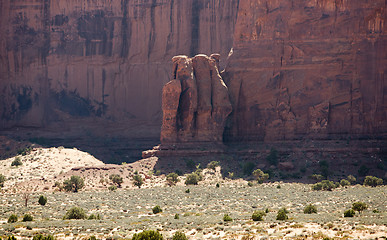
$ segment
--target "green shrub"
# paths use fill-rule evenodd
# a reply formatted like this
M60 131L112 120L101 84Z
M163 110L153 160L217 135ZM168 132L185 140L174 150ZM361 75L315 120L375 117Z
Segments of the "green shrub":
M160 170L156 170L154 174L156 176L160 176L161 175L161 171Z
M47 197L46 197L42 195L41 195L38 200L38 203L43 206L46 205L47 201Z
M87 217L85 212L82 208L78 207L72 207L72 208L68 210L63 218L64 219L86 219Z
M352 208L354 211L358 211L359 213L367 209L369 207L363 202L356 202L352 204Z
M37 234L39 235L35 235L32 240L53 240L56 239L52 236L54 235L47 235Z
M252 220L255 221L263 221L263 217L267 215L266 214L264 211L254 211L254 213L252 215Z
M356 178L352 175L348 175L347 178L348 181L352 184L356 183Z
M250 187L254 186L254 182L252 181L248 181L247 185Z
M17 240L17 238L15 236L11 235L12 236L8 236L7 240Z
M113 185L111 186L110 187L109 185L108 190L113 191L117 190L117 186Z
M179 181L178 176L178 174L176 173L171 173L167 175L166 178L167 181L170 186L173 185L174 185Z
M349 180L343 179L340 181L340 185L344 187L344 186L348 186L352 184L348 181Z
M363 184L366 186L368 186L375 187L379 185L383 185L383 179L373 176L366 176Z
M79 176L71 176L71 178L63 182L63 187L65 191L72 192L77 192L84 187L84 179Z
M13 214L9 216L11 217L8 218L8 223L14 223L18 221L18 219L17 215Z
M153 215L154 214L161 213L162 211L161 207L158 205L156 205L156 206L152 208Z
M355 215L355 211L352 209L348 209L350 210L346 210L344 213L344 217L353 217Z
M186 189L185 192L186 193L190 193L190 189Z
M324 179L324 176L323 176L319 174L313 174L308 177L311 179L313 179L317 181L320 181Z
M12 161L11 166L19 166L23 164L20 158L21 157L14 157L16 158Z
M109 176L109 178L113 183L117 185L117 187L121 187L121 185L123 182L123 178L118 174L113 174Z
M224 214L223 219L223 221L228 222L228 221L232 221L232 219L228 214Z
M317 209L316 206L312 205L313 204L308 204L304 209L304 213L307 214L317 213Z
M330 191L336 187L335 183L331 181L327 180L324 180L319 183L313 184L312 187L313 190L323 190Z
M255 167L255 164L251 162L248 162L244 164L243 167L243 171L244 175L249 176L251 175Z
M200 177L195 173L190 173L192 174L188 174L186 178L185 183L187 185L197 185L199 181Z
M220 184L218 182L216 185L216 188L219 188L220 186Z
M210 169L214 170L215 172L216 167L219 166L219 162L217 161L211 161L211 162L207 164L207 168Z
M88 220L100 220L101 218L99 214L95 215L96 214L91 214L88 218Z
M93 235L91 236L86 240L97 240L97 238Z
M265 211L265 213L269 213L270 209L269 211L269 208L266 208Z
M256 169L253 173L253 174L256 179L258 183L262 183L269 178L269 174L265 173L260 169Z
M179 214L175 214L174 219L179 219L179 217L180 219Z
M184 233L177 231L179 232L175 232L172 238L172 240L188 240L188 239Z
M6 177L4 175L0 174L0 188L4 187L4 182L6 181Z
M275 148L271 148L269 155L266 158L266 159L271 165L275 165L275 167L278 163L278 153L276 149Z
M133 235L132 240L163 240L163 236L158 231L150 230L146 230L144 231Z
M29 214L25 214L23 217L22 221L24 222L33 221L33 217Z
M285 209L287 208L283 208L279 209L277 213L276 220L287 220L288 218L287 213L289 212Z
M137 175L136 173L133 177L133 184L139 188L140 188L143 183L143 180L141 176L137 173Z

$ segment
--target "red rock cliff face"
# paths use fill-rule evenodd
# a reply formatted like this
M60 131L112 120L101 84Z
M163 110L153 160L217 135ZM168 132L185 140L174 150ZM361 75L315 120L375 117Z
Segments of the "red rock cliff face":
M240 0L238 18L234 38L233 53L230 57L223 77L229 88L233 110L225 135L228 140L279 140L301 138L329 138L337 135L344 136L385 136L387 131L387 73L386 0L369 1L357 0L295 0L291 1L275 0Z
M24 126L42 126L49 121L80 116L100 116L106 118L123 120L132 118L161 122L161 87L170 80L171 57L175 55L184 54L193 56L198 53L220 52L226 56L232 46L232 39L239 0L110 0L106 1L78 0L55 1L51 0L19 1L0 1L0 129L17 125Z

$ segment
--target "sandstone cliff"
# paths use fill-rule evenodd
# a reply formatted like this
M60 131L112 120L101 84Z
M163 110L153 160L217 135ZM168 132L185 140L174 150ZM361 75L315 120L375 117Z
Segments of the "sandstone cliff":
M7 1L0 1L0 129L15 126L42 126L49 121L86 116L99 116L103 118L124 120L134 118L140 120L161 122L161 90L163 85L170 80L171 57L179 54L194 55L204 53L220 52L226 56L232 46L232 37L238 6L238 0L183 0L111 0L105 1L79 0L58 1L48 0L26 1Z
M311 138L327 138L349 136L355 137L386 136L387 130L387 70L386 1L382 0L371 1L325 0L296 0L292 1L272 0L268 1L250 0L240 0L237 24L235 28L233 53L230 57L223 77L229 88L233 110L225 136L229 140L275 140Z

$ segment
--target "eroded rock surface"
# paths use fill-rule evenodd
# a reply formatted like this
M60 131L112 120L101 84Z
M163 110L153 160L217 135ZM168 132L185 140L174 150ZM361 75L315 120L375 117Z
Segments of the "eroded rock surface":
M227 140L255 140L264 141L299 139L325 139L343 137L361 138L365 137L386 136L387 130L387 67L386 4L385 0L365 1L336 1L332 0L310 1L299 0L291 1L272 0L270 1L240 0L237 23L235 28L233 50L223 77L229 89L233 110L231 117L232 125L227 129Z
M213 54L209 57L205 55L201 54L191 58L184 56L177 56L172 59L173 63L173 79L164 86L163 91L162 105L163 109L163 123L161 133L161 144L204 142L222 142L226 120L232 109L228 94L228 90L221 77L218 70L219 62L219 54Z

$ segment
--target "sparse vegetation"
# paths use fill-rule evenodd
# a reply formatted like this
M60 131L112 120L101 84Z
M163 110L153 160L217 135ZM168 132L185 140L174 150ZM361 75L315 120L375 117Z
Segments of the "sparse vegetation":
M132 240L163 240L163 236L158 231L150 230L144 230L144 231L133 235Z
M366 186L368 186L375 187L379 185L383 185L383 179L373 176L366 176L363 184Z
M269 178L269 174L265 173L260 169L255 169L257 170L254 170L253 174L256 179L258 183L262 183Z
M156 205L156 206L152 208L153 215L154 214L161 213L162 211L161 207L158 205Z
M321 190L330 191L335 188L337 187L334 182L328 180L324 180L320 182L312 185L312 189L315 190Z
M195 173L190 173L192 174L188 174L186 178L185 183L187 185L197 185L199 181L200 177Z
M288 218L287 214L288 212L286 208L282 208L280 209L279 209L277 213L276 220L287 220Z
M228 214L224 214L223 219L223 221L228 222L233 220Z
M18 221L18 216L15 214L11 214L13 215L9 215L11 216L9 217L7 222L10 223L14 223Z
M37 234L39 235L35 235L32 239L33 240L53 240L56 239L52 236L54 235L47 235Z
M38 203L43 206L45 206L47 202L47 197L46 197L42 195L41 195L38 200Z
M308 204L304 209L304 214L308 214L317 213L317 209L316 206L312 205L313 204Z
M175 214L174 219L179 219L180 218L179 214Z
M0 188L4 187L4 182L6 181L6 177L4 175L0 174Z
M252 220L255 221L263 221L263 217L267 215L266 214L264 211L254 211L254 213L252 215Z
M118 174L113 174L109 176L109 178L113 183L113 184L117 185L118 188L120 188L122 183L123 183L123 178Z
M210 169L214 170L215 172L216 167L220 166L219 165L219 162L217 161L211 161L211 162L207 164L207 168Z
M363 202L356 202L352 204L352 208L354 211L358 211L360 213L368 208L368 206Z
M355 213L356 212L352 209L349 209L344 212L344 217L354 217Z
M348 181L349 180L343 179L340 181L340 185L344 187L344 186L348 186L352 184Z
M72 208L68 210L63 218L64 219L86 219L87 217L85 212L84 209L83 209L79 207L72 207Z
M23 217L22 221L24 222L33 221L33 216L32 216L29 214L25 214Z
M175 232L172 238L172 240L188 240L188 239L185 234L179 231Z
M94 215L96 214L91 214L88 218L88 220L100 220L101 218L99 214Z
M141 188L142 183L143 185L143 180L141 176L137 173L133 176L133 184L139 188Z
M313 174L309 176L309 178L317 181L320 181L324 179L324 176L323 176L319 174Z
M175 184L179 181L178 176L178 174L176 173L171 173L167 175L166 178L168 185L172 186L173 185L177 185Z
M108 189L109 191L113 191L117 190L117 186L113 185L109 186Z
M65 191L72 192L77 192L84 187L84 179L79 176L71 176L71 178L63 182L63 187Z
M17 166L15 167L22 165L23 164L20 157L16 156L18 157L14 157L16 158L12 161L11 166Z
M347 178L348 181L352 184L356 183L356 179L357 180L353 175L348 175Z
M190 193L190 189L186 189L185 192L186 193Z

